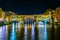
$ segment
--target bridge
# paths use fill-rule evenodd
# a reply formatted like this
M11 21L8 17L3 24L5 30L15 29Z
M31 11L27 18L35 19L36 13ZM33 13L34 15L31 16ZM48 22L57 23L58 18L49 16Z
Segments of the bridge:
M46 18L46 21L50 21L51 20L48 20L52 18L48 15L13 15L6 17L4 21L2 22L0 22L0 26L4 25L8 25L12 23L13 22L20 22L21 24L19 25L25 24L23 23L32 24L32 21L34 24L34 22L38 23L40 21L44 21Z
M9 22L5 21L4 22L0 22L0 26L7 25L12 24L10 23L16 22L17 23L19 21L13 21Z

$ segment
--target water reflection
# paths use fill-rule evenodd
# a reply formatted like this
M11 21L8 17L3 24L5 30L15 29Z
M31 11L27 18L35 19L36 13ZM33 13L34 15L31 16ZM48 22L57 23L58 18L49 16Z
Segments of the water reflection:
M25 29L24 32L24 40L27 40L27 35L28 37L27 32L27 26L26 28L27 24L25 24L24 29Z
M16 23L16 31L19 31L20 29L20 22Z
M46 27L47 29L46 22L45 20L44 23L45 24L44 27L44 40L47 40L47 31Z
M44 40L44 23L40 21L39 23L38 21L38 32L39 40Z
M8 40L9 39L9 40L51 40L51 37L52 37L52 33L51 33L51 27L50 27L51 25L47 24L45 20L44 22L38 22L38 27L36 27L35 23L33 23L29 25L29 24L23 24L24 26L20 26L20 23L12 23L12 25L10 25L10 27L7 26L6 25L0 27L0 40ZM59 33L60 34L60 25L55 25L54 27L55 27L55 34L54 34L55 35L55 38L57 40L57 39L60 39L59 37L60 37ZM7 30L7 29L9 29ZM9 32L9 31L11 31ZM16 30L17 30L17 31ZM9 34L9 35L8 35ZM58 37L59 36L59 37Z
M18 24L18 30L20 30L20 22L18 22L17 26Z
M6 26L1 26L0 29L0 40L7 40L7 35Z
M12 27L10 36L10 40L16 40L16 36L15 25L16 27L15 23L12 23Z
M31 40L35 40L35 24L32 24L32 28L31 35Z

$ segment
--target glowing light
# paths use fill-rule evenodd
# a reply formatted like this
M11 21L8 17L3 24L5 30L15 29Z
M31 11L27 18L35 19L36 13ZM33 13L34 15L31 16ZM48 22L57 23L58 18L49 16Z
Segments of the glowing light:
M38 32L39 40L44 40L44 23L40 21L38 25Z
M40 21L39 23L38 21L38 26L40 27L44 27L44 23Z
M10 36L10 40L16 40L16 34L14 26L15 26L13 22L12 24L12 28Z
M7 35L6 30L6 26L1 26L0 29L0 40L7 40Z
M0 40L3 36L2 37L3 32L2 27L0 27Z
M18 22L18 30L20 30L20 22Z
M4 22L4 19L2 18L0 18L0 22Z
M27 30L26 23L24 29L25 29L24 32L24 40L27 40Z
M31 34L32 32L31 36L31 40L35 40L34 36L35 37L34 29L35 31L35 24L32 24L32 29Z
M44 34L44 40L47 40L47 32L46 25L46 21L45 19L45 23Z

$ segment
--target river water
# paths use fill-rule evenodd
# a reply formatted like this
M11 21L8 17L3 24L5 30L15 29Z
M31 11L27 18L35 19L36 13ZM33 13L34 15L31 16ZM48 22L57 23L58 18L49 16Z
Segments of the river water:
M31 24L24 24L22 28L20 25L20 23L17 23L13 22L13 23L9 25L5 25L0 27L0 40L52 40L52 36L55 35L54 36L54 40L60 40L60 29L59 31L60 27L59 25L54 25L54 34L52 33L51 30L52 27L51 24L47 24L45 21L44 23L40 22L39 21L38 26L37 28L35 23ZM40 24L41 23L43 24ZM52 34L53 34L53 35L52 35Z

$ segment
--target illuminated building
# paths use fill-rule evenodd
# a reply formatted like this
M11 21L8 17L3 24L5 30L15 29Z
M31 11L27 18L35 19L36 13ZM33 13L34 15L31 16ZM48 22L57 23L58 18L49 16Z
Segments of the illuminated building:
M59 23L60 21L60 7L59 7L57 8L56 8L55 13L55 17Z
M44 13L37 15L39 14L31 15L16 15L18 14L10 11L3 11L1 7L0 10L0 18L2 18L6 20L8 22L12 21L16 20L14 21L18 21L22 24L19 26L23 26L24 21L28 18L33 19L36 21L36 27L38 27L38 22L42 20L42 21L48 17L51 19L47 20L51 23L52 23L52 18L54 22L57 22L58 21L59 23L60 19L60 7L56 8L55 10L51 9L47 9Z

